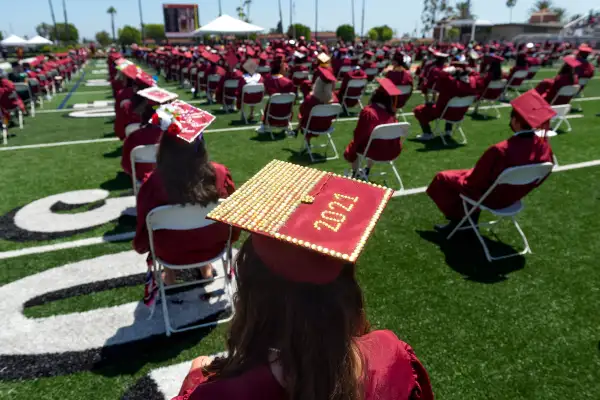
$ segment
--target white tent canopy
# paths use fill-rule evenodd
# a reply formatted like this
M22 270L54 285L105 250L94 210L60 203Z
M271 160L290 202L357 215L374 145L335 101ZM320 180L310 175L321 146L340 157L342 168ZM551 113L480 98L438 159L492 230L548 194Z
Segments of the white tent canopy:
M9 37L5 39L0 42L3 46L9 46L7 47L16 46L23 46L27 45L27 41L24 39L15 35L10 35Z
M27 44L30 45L45 45L49 44L50 45L54 43L50 40L38 35L31 39L27 41Z
M223 15L204 26L194 31L191 35L198 36L206 34L240 34L255 33L264 31L264 28L245 22L227 15Z
M494 24L490 21L484 20L478 19L480 20L461 19L459 20L454 20L448 21L448 25L455 27L470 27L474 25L477 26L491 26Z

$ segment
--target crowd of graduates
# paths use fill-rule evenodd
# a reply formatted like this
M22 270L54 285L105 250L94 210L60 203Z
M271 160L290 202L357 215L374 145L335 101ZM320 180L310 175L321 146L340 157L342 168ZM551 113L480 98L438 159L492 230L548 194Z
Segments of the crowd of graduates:
M297 239L307 232L290 224L286 240L252 220L282 211L273 199L237 192L228 167L209 159L208 142L202 133L216 117L178 99L178 95L156 86L152 76L117 52L108 54L108 67L115 97L115 133L124 141L122 167L127 174L133 175L130 154L136 146L158 144L156 163L136 166L133 182L142 182L137 195L137 228L133 248L141 254L150 252L146 218L151 209L167 204L212 204L232 196L245 199L231 234L226 222L188 231L160 231L154 252L169 264L193 264L214 258L229 240L238 241L241 229L251 233L235 259L237 291L234 303L235 312L228 335L228 355L222 358L200 357L195 360L176 400L190 400L206 398L241 399L433 399L433 393L427 372L410 347L388 331L370 331L364 310L362 294L354 273L356 259L327 249L335 239L312 232L309 244ZM563 59L563 65L555 79L547 79L511 101L510 138L490 147L471 169L438 172L426 191L449 222L435 226L442 233L449 234L465 216L461 195L481 199L502 172L511 167L553 162L552 150L546 136L555 113L551 106L560 88L592 77L595 69L589 60L594 52L587 44L571 50L567 44L526 44L521 47L495 43L482 46L443 45L426 48L408 44L397 48L364 45L329 47L299 39L262 45L250 42L190 48L164 47L156 49L133 47L135 58L181 86L191 88L195 98L203 93L228 111L243 107L242 95L246 85L264 84L264 95L293 94L299 103L298 130L292 132L288 121L275 118L292 114L292 105L265 113L258 133L272 126L282 127L294 136L302 132L308 144L314 131L328 131L335 116L308 121L314 106L348 102L347 107L357 106L356 96L347 96L351 80L365 80L377 85L368 104L361 110L353 136L344 153L355 178L360 170L356 155L363 153L371 135L379 125L397 123L397 113L413 94L399 88L417 86L426 100L413 111L422 128L421 140L433 139L430 123L439 118L451 98L472 95L480 98L490 83L504 79L510 81L515 72ZM543 179L525 185L500 187L487 198L484 205L497 209L510 206L543 183ZM393 160L402 150L401 139L375 141L367 155L370 160ZM369 199L365 211L354 214L350 223L365 227L376 222L386 201L381 202L378 211L369 211ZM298 207L317 200L300 198L290 211L293 221L310 219L311 207ZM272 181L262 182L260 172L242 191L262 185L279 187L277 181L288 179L284 171ZM372 200L374 188L354 180L343 185ZM343 237L351 245L357 239L357 255L371 230L362 230ZM149 269L145 297L147 304L155 302L156 280ZM312 196L321 196L341 184L329 175ZM218 273L210 264L198 271L202 278L210 279ZM167 269L161 278L168 285L175 283L176 273ZM502 68L508 58L516 62L508 73ZM359 199L337 193L335 199ZM415 71L411 67L414 60L421 62ZM478 209L469 218L478 220Z

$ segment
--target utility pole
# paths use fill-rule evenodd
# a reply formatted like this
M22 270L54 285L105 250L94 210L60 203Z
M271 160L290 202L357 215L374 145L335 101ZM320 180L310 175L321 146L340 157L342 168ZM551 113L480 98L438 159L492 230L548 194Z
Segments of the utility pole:
M70 38L68 26L68 20L66 6L66 1L64 0L62 1L63 5L63 9L65 22L65 41L68 42Z
M356 32L355 19L355 0L351 0L352 19L352 26L355 32ZM354 38L353 41L354 43Z
M318 0L315 0L315 37L315 42L318 41L317 33L318 31Z
M219 16L222 16L222 7L221 0L218 0L219 12Z
M281 0L278 0L279 12L280 21L282 33L281 31L282 34L284 29L283 26L283 18L282 7Z
M54 38L57 43L58 40L58 32L57 27L56 20L53 8L52 0L48 0L51 14L52 19L54 27Z
M144 28L143 18L142 9L142 5L141 0L138 0L139 11L140 17L141 33L141 37L142 45L143 45L145 41Z
M296 36L296 32L295 27L293 24L293 0L290 0L290 11L289 9L290 15L290 27L292 34L293 38L297 37Z
M361 37L364 41L364 27L365 9L365 0L363 0L362 5L362 12L361 29Z

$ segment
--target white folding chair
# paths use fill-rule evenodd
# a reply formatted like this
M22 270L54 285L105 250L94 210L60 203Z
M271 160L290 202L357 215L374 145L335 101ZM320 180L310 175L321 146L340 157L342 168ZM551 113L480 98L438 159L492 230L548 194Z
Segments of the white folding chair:
M262 74L266 74L270 73L271 70L269 66L259 66L257 69L257 73Z
M130 155L130 159L132 174L132 183L134 192L134 196L137 197L138 192L142 182L137 180L136 167L137 164L155 164L157 155L158 144L152 144L150 145L143 145L137 146L131 151Z
M554 110L557 114L552 120L558 123L553 127L553 131L557 131L564 122L567 126L567 132L571 132L572 128L570 123L567 118L567 116L571 110L570 102L566 104L560 105L553 104L561 97L569 97L571 100L580 90L580 85L568 85L570 86L565 86L560 89L550 104Z
M292 121L293 106L290 107L290 113L284 116L275 116L271 114L271 106L274 104L282 105L287 104L293 105L297 96L293 93L278 93L280 94L275 94L270 97L264 117L264 130L270 134L272 141L274 138L272 128L269 124L269 120L287 121L286 133L292 131L291 119Z
M533 80L538 71L539 72L541 68L541 65L533 65L528 68L528 72L526 81L529 82L530 88L534 89Z
M491 81L475 104L475 113L477 113L480 106L487 103L490 106L487 108L492 108L496 114L496 118L500 118L501 116L498 106L501 97L502 97L507 84L506 79ZM486 113L486 116L489 116L489 113Z
M401 97L408 96L412 95L413 87L412 85L396 85L397 89L402 93L398 96ZM397 115L401 115L404 120L404 122L408 122L406 118L405 114L402 108L397 109Z
M242 97L241 104L241 112L244 122L248 125L248 120L246 116L245 110L245 106L250 106L251 110L251 114L252 116L254 107L261 104L264 98L265 89L264 84L260 83L256 84L247 84L243 86L241 96ZM247 99L247 95L255 94L257 93L261 93L260 101L251 103Z
M367 80L359 79L351 79L348 84L342 98L341 102L344 112L349 116L349 107L346 106L346 100L358 100L358 104L362 111L363 105L361 101L362 96L365 90L367 84ZM351 96L348 93L352 90L350 89L360 89L360 94Z
M545 163L526 165L509 168L503 171L498 177L492 186L483 194L479 200L472 199L462 194L460 196L462 200L465 216L448 236L449 240L458 230L473 229L483 247L487 260L490 262L497 260L525 254L531 252L530 246L524 233L516 220L516 216L522 211L524 207L522 199L507 207L502 209L494 209L487 207L483 204L488 196L500 185L511 185L515 186L526 185L536 182L539 183L552 172L553 165L550 161ZM511 218L524 243L525 249L518 253L506 255L498 257L492 257L486 244L478 228L486 226L492 226L498 223L501 218ZM475 223L472 218L472 214L479 209L488 211L500 219L487 223ZM462 226L468 222L469 226Z
M590 79L588 78L579 78L579 81L580 89L576 96L577 97L585 97L584 94L584 90L587 85L588 84Z
M186 85L186 81L189 73L189 68L182 68L180 71L180 85L183 89ZM188 83L189 85L189 80Z
M198 71L196 77L196 85L198 94L204 90L202 89L206 90L207 85L200 82L204 81L205 73L204 71Z
M467 144L467 139L462 128L462 123L466 114L466 111L463 115L460 120L457 121L447 120L447 114L454 108L467 108L471 106L475 100L475 96L467 96L465 97L455 97L450 100L447 105L439 119L436 122L434 133L440 135L441 138L444 145L448 145L445 139L445 132L442 132L440 128L440 122L448 123L452 125L452 129L450 135L457 131L461 134L462 138L462 142L460 144Z
M15 89L17 92L22 91L27 91L28 93L29 98L24 100L22 99L25 105L29 104L30 108L30 112L32 117L35 117L35 102L32 91L28 83L19 82L15 82L17 83L14 83Z
M303 147L301 151L307 150L312 163L316 161L311 150L312 145L310 144L307 136L310 134L318 136L325 135L327 136L328 142L334 152L334 157L327 157L326 160L333 160L339 158L336 146L331 137L331 134L334 130L334 125L342 109L341 105L337 103L332 104L318 105L312 108L305 128L302 128L304 139ZM310 129L312 120L314 117L332 117L333 119L330 127L325 131L315 131ZM324 144L319 147L327 147L327 144Z
M220 81L221 79L221 75L217 74L210 74L207 79L207 83L206 92L209 104L213 104L213 94L216 90L216 86ZM212 86L214 86L215 87L213 90Z
M155 251L154 232L160 230L170 230L187 231L206 227L216 222L206 219L207 214L215 208L217 204L212 204L206 207L198 205L169 205L158 207L149 212L146 218L146 223L148 232L154 278L158 283L166 333L167 337L174 333L211 326L230 321L233 317L233 313L228 317L211 322L176 328L172 326L169 314L168 300L166 294L167 290L191 286L214 281L223 280L224 284L224 294L229 304L233 305L233 290L231 284L232 277L231 268L231 257L230 244L232 231L230 226L229 240L219 255L212 259L192 264L182 265L169 264L157 256ZM165 287L162 277L163 269L180 270L193 269L213 264L221 260L224 268L223 273L216 277L208 279L203 279L172 285ZM157 298L150 313L152 317L156 302Z
M297 71L292 75L292 79L293 81L300 80L304 80L308 79L309 73L308 71Z
M375 81L375 77L379 74L379 70L376 68L368 68L364 71L367 76L368 80L368 84L366 92L367 94L372 93L374 87L377 82Z
M504 91L503 97L506 97L509 91L517 92L518 94L518 90L522 87L525 82L525 80L524 80L528 75L528 70L518 70L520 71L516 71L508 82L506 86L505 93ZM519 80L523 80L520 84L516 85L512 83Z
M368 182L369 176L365 173L365 168L370 168L371 165L378 164L388 164L390 165L399 185L399 190L404 190L403 182L397 169L394 162L400 155L390 160L374 160L368 157L368 153L371 145L374 140L395 140L400 139L402 145L409 132L410 124L406 122L401 122L399 123L383 124L376 127L371 134L371 135L363 153L358 153L359 159L359 167L358 177ZM380 172L379 175L385 175L385 172ZM372 169L369 174L372 176Z
M346 73L351 71L353 67L349 66L342 66L338 72L338 73L337 77L338 81L342 78L343 78Z
M140 123L130 123L132 124L128 124L125 128L125 136L127 137L132 133L139 129L141 125Z
M3 145L7 145L8 143L8 128L7 124L4 123L4 116L0 115L0 119L1 117L2 119L0 122L0 128L2 129Z
M225 81L224 85L223 96L223 109L227 112L231 110L235 109L236 104L237 100L237 96L232 96L228 94L231 89L236 90L239 85L239 81L235 79L230 79ZM231 100L231 105L227 104L227 100Z
M32 99L35 103L39 103L40 107L40 108L44 109L44 101L42 92L43 88L40 81L39 80L34 78L30 78L28 82L29 85L31 89L31 93L33 97ZM37 93L34 93L33 87L37 87Z

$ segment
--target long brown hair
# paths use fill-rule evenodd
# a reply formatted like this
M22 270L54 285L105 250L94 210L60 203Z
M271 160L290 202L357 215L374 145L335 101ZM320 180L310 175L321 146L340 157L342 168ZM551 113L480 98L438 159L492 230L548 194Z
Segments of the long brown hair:
M369 328L365 314L362 292L354 276L354 269L352 265L345 266L340 275L335 281L322 285L290 282L276 275L267 268L254 251L251 237L243 245L236 260L237 280L237 291L234 302L235 310L227 341L228 357L215 360L205 371L211 381L237 376L256 366L269 365L269 355L273 348L278 350L278 362L282 368L286 391L290 400L362 400L364 396L363 379L364 363L354 339L368 332Z
M205 206L218 201L219 195L216 185L216 172L208 159L208 155L203 141L198 141L192 144L163 132L157 156L157 170L162 178L169 200L170 204L198 204Z

